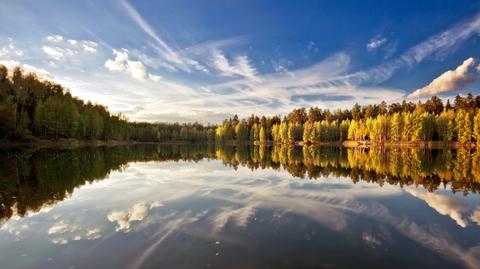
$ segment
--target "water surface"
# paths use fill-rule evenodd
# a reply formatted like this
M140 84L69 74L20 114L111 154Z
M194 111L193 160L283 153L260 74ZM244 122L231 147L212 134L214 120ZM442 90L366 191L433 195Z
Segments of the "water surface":
M1 151L0 190L0 268L361 268L480 268L480 170L477 153L473 150L434 150L400 149L366 150L338 148L262 147L216 148L212 146L160 146L103 147L74 149L20 150Z

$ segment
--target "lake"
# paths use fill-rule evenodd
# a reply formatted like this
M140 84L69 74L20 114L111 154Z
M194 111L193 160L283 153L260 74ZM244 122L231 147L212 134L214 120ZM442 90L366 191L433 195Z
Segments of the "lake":
M352 149L333 147L217 147L210 145L138 145L109 147L89 147L74 149L0 150L0 268L325 268L480 268L480 153L472 149Z

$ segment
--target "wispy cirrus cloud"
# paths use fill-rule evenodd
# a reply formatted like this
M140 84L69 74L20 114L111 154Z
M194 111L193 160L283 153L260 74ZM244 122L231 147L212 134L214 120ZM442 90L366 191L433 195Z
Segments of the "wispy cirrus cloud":
M432 56L439 57L449 54L465 41L474 35L480 33L480 14L478 14L454 25L448 29L432 36L426 40L410 48L397 58L386 62L375 67L363 71L359 71L351 75L350 79L356 83L362 83L369 82L377 84L383 82L391 77L399 69L407 67L411 67L422 62L427 58Z
M373 38L369 40L369 41L366 45L366 47L367 51L371 52L376 50L382 46L387 42L387 39L383 37L379 36L377 36Z
M151 44L156 51L158 53L168 62L173 65L171 69L179 68L185 71L191 71L192 68L196 70L205 72L206 68L196 60L192 59L175 49L170 46L162 39L159 36L154 29L150 25L127 0L120 0L119 2L121 6L130 19L134 21L137 26L151 38L156 42Z
M240 55L235 57L233 61L229 61L224 54L217 50L214 50L213 53L212 65L219 71L222 76L238 76L246 78L252 80L257 80L258 78L256 77L257 73L256 69L251 65L249 58L245 55Z

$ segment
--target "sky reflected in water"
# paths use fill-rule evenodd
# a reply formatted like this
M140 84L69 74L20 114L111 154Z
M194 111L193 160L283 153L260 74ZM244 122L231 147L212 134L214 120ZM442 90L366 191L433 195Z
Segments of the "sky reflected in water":
M300 268L347 268L367 266L371 268L480 268L480 196L474 193L466 196L446 190L428 191L422 187L389 185L382 185L361 181L354 184L349 177L324 176L317 180L299 179L282 170L265 169L252 171L241 165L235 171L218 160L203 160L196 162L151 161L130 163L122 169L113 171L103 180L98 180L76 188L70 196L60 202L42 206L37 212L30 212L24 216L14 215L0 224L0 268Z

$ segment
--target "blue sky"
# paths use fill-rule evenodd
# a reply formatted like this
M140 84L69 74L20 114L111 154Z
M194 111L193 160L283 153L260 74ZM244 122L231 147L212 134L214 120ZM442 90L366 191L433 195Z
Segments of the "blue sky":
M106 105L115 113L122 112L132 120L153 121L193 121L218 123L224 118L236 114L244 116L254 113L263 115L284 114L296 107L349 108L356 102L363 104L400 101L405 98L415 101L422 100L434 94L447 98L469 92L477 94L480 53L480 2L472 1L346 1L137 1L130 0L78 1L37 1L5 0L0 11L0 62L9 66L21 65L27 70L33 70L68 87L73 94L83 99Z

